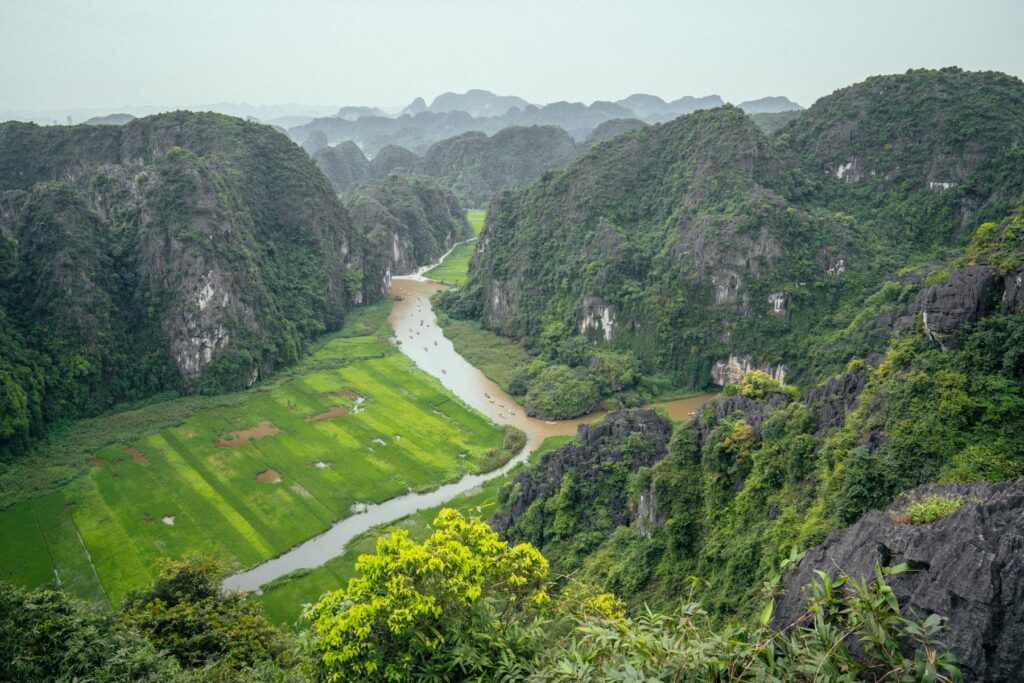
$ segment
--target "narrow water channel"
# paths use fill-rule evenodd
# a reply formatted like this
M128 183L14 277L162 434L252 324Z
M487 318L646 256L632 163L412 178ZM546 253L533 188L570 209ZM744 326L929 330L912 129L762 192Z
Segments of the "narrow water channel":
M365 511L338 521L327 531L260 565L227 578L224 583L225 589L256 591L270 581L297 570L318 567L344 552L346 544L354 537L376 526L393 522L419 510L439 505L508 471L521 462L549 436L574 435L580 423L590 422L603 416L605 412L596 412L574 420L546 421L529 417L514 399L457 353L451 342L443 334L430 303L430 296L444 286L422 277L423 268L416 275L393 278L390 294L401 299L395 301L388 320L396 333L393 341L419 368L435 377L456 396L500 425L513 425L526 433L527 441L523 451L499 469L482 474L467 474L459 480L426 493L412 493L367 506ZM709 395L661 403L673 420L683 420L708 399Z

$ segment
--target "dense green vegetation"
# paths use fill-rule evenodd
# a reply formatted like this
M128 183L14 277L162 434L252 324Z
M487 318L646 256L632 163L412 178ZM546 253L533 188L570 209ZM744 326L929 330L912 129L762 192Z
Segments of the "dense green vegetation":
M380 181L359 183L351 188L345 203L357 228L377 250L381 259L389 262L391 274L407 274L434 261L446 252L452 244L465 240L471 235L471 229L455 196L448 190L429 178L390 175Z
M578 156L572 136L556 126L510 126L489 136L478 132L470 132L435 143L424 154L419 170L446 184L468 205L477 208L486 207L495 193L501 190L522 188L546 171L564 166Z
M163 563L159 576L146 590L134 593L114 613L99 613L61 591L45 588L27 592L0 581L0 649L6 654L0 661L0 678L11 683L37 683L45 681L81 681L177 683L208 681L298 681L304 679L297 667L299 656L294 640L268 623L257 606L238 595L223 595L220 589L221 566L208 558L195 558Z
M154 579L157 558L199 552L212 555L234 571L268 559L326 529L332 522L349 514L354 503L379 502L410 490L422 490L496 464L492 449L503 448L503 432L453 397L389 343L388 301L353 311L341 332L323 339L315 352L298 366L248 392L212 399L181 399L148 405L132 412L78 423L60 432L27 457L24 466L3 470L3 509L0 513L0 577L31 587L57 581L75 595L115 606L126 593Z
M764 373L754 372L706 406L693 423L677 427L668 448L660 452L637 432L623 442L621 459L611 468L584 458L566 471L560 488L552 494L537 496L506 534L511 541L528 541L539 547L558 573L571 574L615 592L636 608L643 603L668 608L686 588L689 576L702 578L697 594L714 614L746 613L759 587L789 555L821 542L832 528L852 524L868 511L886 506L900 493L928 482L1009 481L1024 475L1024 447L1017 435L1024 431L1024 318L1018 313L1002 315L997 311L975 323L962 326L955 346L945 351L918 326L892 338L882 356L868 364L855 358L847 367L846 386L860 386L853 395L830 396L827 386L798 397L793 386L781 386ZM999 224L981 226L966 260L1022 265L1021 213ZM906 512L908 521L925 524L953 511L961 502L929 500ZM634 520L643 498L649 515L644 524L621 524L611 512L623 507L616 497L626 490ZM519 484L502 492L503 511L516 504Z
M945 69L874 78L823 99L769 137L738 109L726 106L618 135L521 191L498 193L472 260L445 266L471 268L463 286L438 295L439 317L459 350L544 419L639 404L654 393L703 388L718 360L754 366L682 425L652 410L623 410L536 455L531 466L466 494L450 509L426 510L357 538L326 566L277 579L257 600L219 592L219 574L260 562L321 531L360 502L374 502L494 466L523 444L456 400L388 343L385 303L348 311L372 296L381 261L422 263L468 225L455 201L430 180L395 176L361 188L349 199L363 226L344 239L315 221L295 247L285 244L286 219L248 213L263 195L222 170L247 148L223 137L263 135L234 123L168 118L217 152L171 148L128 180L104 131L46 138L56 157L88 158L87 187L65 173L76 165L37 154L23 179L0 153L0 326L0 441L10 458L52 423L137 398L132 410L63 426L0 472L0 577L26 588L56 585L105 609L97 613L46 587L32 593L0 583L0 650L28 654L0 662L0 678L130 680L757 680L957 680L955 664L941 646L941 616L907 619L886 581L912 566L877 567L874 583L817 573L805 615L783 632L770 624L780 571L797 565L807 549L920 484L1015 480L1024 473L1024 83L1004 75ZM282 328L236 328L200 372L183 377L164 323L208 332L207 303L236 275L237 315ZM179 270L127 268L142 251L124 246L157 227L190 265L185 302L169 318L141 281ZM926 495L893 506L885 523L930 525L972 502L954 495ZM252 382L252 367L278 375L245 392L158 402L146 398L169 388L211 393ZM440 150L461 163L485 142L470 133ZM38 146L37 129L0 127L0 144ZM118 344L138 345L140 361L118 375ZM115 138L130 150L147 129L133 123ZM302 603L312 603L295 639L270 624L296 624ZM230 239L216 227L238 220L247 229ZM311 342L345 315L343 331ZM124 336L128 312L145 321ZM364 261L329 259L355 248ZM109 200L137 190L146 202ZM305 263L308 248L335 254ZM467 194L477 179L451 178Z
M826 575L810 587L809 608L801 626L787 633L773 633L768 627L773 605L765 595L759 602L757 619L716 628L700 605L688 599L670 615L649 613L630 620L615 596L575 582L560 590L551 584L547 561L531 545L504 543L485 523L442 509L427 540L417 544L403 530L378 540L375 553L359 557L357 576L343 589L325 597L309 611L312 633L309 647L314 681L380 680L681 681L904 680L948 681L959 676L953 659L941 651L936 639L942 623L936 615L918 623L898 616L898 604L885 579L906 569L906 565L877 570L875 583L832 580Z
M273 128L219 115L177 112L135 120L123 126L42 127L14 122L0 124L0 390L0 460L10 461L57 422L103 413L121 402L139 400L164 391L213 393L239 389L299 359L319 334L339 328L345 314L357 303L381 296L386 262L374 259L325 179L301 150Z
M1011 76L948 69L874 78L824 98L769 138L738 109L727 107L703 111L622 135L597 146L561 171L550 172L522 191L497 196L465 287L440 301L449 316L477 320L496 332L521 340L529 351L553 364L568 365L580 344L607 346L636 357L645 373L666 373L678 385L700 388L709 382L713 364L730 356L749 357L754 366L787 366L789 379L807 389L842 369L850 358L876 351L892 330L873 325L875 311L892 310L915 296L928 272L947 261L967 239L972 225L1004 216L1024 191L1024 84ZM880 292L878 281L893 281Z
M325 596L309 610L298 639L269 625L256 604L236 594L221 594L217 563L201 556L164 564L152 585L129 596L119 610L100 615L62 592L43 588L30 593L0 581L0 647L17 656L0 659L0 676L12 683L79 680L166 682L448 680L614 681L651 680L791 681L830 678L947 681L959 679L954 660L941 649L941 620L934 615L921 622L903 618L886 579L907 569L905 565L878 570L872 583L824 577L810 586L808 612L791 632L770 632L772 584L766 585L757 619L718 628L691 594L671 615L648 613L634 619L626 616L617 597L576 581L562 587L552 583L547 561L527 543L511 547L479 519L443 508L417 543L404 529L378 539L374 552L361 555L348 586Z
M394 174L432 177L452 191L465 205L481 209L486 207L495 193L501 190L522 188L546 171L566 165L578 155L573 138L563 130L554 126L508 126L490 136L478 131L466 132L435 142L420 156L404 148L390 145L383 148L369 161L352 140L345 140L333 147L317 150L312 157L339 193L349 193L359 181L381 179Z

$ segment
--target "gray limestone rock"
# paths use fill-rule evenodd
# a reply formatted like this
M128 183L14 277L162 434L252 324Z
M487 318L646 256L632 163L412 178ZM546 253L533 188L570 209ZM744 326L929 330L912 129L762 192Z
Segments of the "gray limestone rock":
M939 638L960 660L966 681L1019 681L1024 671L1024 553L1024 478L1011 483L993 484L982 482L970 485L923 486L902 497L884 511L872 511L853 526L834 531L824 543L808 551L796 571L785 578L786 594L778 599L773 623L781 629L793 623L806 608L806 597L800 590L814 579L814 570L872 579L876 562L885 567L907 562L916 570L896 575L889 582L905 614L921 619L936 613L945 619L945 627ZM962 498L962 507L952 514L929 524L902 524L895 521L910 501L933 492Z

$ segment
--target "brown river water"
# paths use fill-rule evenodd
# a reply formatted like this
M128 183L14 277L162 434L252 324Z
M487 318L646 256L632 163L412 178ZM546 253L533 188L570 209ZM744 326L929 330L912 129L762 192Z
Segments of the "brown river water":
M605 412L596 412L573 420L549 421L529 417L514 399L456 352L451 342L443 334L429 301L431 295L444 286L421 276L432 264L415 275L393 278L390 294L402 298L394 303L389 320L395 332L394 342L418 367L436 378L462 401L483 413L498 425L514 425L526 434L527 442L523 451L503 466L488 473L465 475L458 481L426 493L412 493L394 498L379 504L368 505L365 510L336 522L330 529L275 558L225 580L224 588L256 591L269 581L299 569L314 568L343 553L348 540L374 527L393 522L419 510L439 505L495 477L502 475L520 463L549 436L574 435L579 424L599 419ZM713 395L709 394L657 404L664 407L673 420L684 420Z

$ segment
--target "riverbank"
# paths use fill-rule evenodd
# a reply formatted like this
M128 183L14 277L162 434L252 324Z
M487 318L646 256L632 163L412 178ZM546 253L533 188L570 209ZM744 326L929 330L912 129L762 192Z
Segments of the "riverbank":
M493 465L492 449L501 449L505 433L421 371L391 343L387 320L392 302L387 300L351 312L341 332L322 339L314 353L295 367L249 390L210 399L177 399L73 426L64 438L49 445L55 476L64 468L74 476L61 487L35 495L0 512L0 577L28 587L55 583L99 605L116 605L128 591L146 586L156 575L156 559L201 553L213 555L235 569L251 567L296 547L362 507L416 491L427 491Z
M525 467L532 466L546 453L556 449L572 440L571 435L546 438L539 448L529 455L528 463L522 463L505 474L497 477L440 504L420 510L384 525L376 526L354 537L346 544L344 552L316 569L302 570L279 578L263 586L262 591L255 599L262 604L268 617L279 626L294 625L301 614L304 604L311 603L324 594L345 587L349 579L356 577L355 564L360 555L374 552L378 537L400 529L405 529L413 540L424 541L432 531L431 523L442 508L451 507L468 516L488 516L496 509L498 491Z
M592 413L573 420L549 421L528 417L516 400L458 353L449 339L445 337L433 311L430 298L442 286L418 275L393 278L391 291L393 302L388 321L394 333L393 344L421 370L434 377L465 404L481 413L497 425L514 427L526 434L526 446L521 452L500 468L481 474L472 474L430 492L406 494L365 508L358 514L335 523L328 531L308 540L278 557L228 578L224 587L252 591L257 591L290 574L318 569L346 552L348 543L374 527L391 523L423 509L435 507L482 486L522 464L549 437L573 437L580 424L600 419L605 412ZM667 403L664 408L677 420L692 414L709 396L701 396ZM310 581L310 591L320 584L318 578ZM307 595L306 600L316 599L317 595Z

